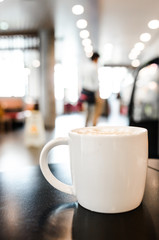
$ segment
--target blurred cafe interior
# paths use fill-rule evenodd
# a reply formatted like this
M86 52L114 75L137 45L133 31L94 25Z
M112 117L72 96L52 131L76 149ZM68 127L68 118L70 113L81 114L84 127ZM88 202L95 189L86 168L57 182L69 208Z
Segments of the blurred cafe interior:
M0 240L49 240L57 239L64 240L82 239L101 240L105 239L118 240L159 240L159 95L159 0L135 0L131 1L123 0L0 0ZM98 52L100 56L98 66L99 94L104 104L96 126L136 126L143 127L148 129L149 158L143 168L142 161L140 157L133 163L126 160L123 165L117 164L110 161L112 166L121 173L117 175L109 171L113 184L120 181L125 184L122 193L117 185L114 196L117 203L122 194L124 202L128 195L125 190L129 189L136 198L137 193L133 190L141 184L131 184L131 178L123 168L135 164L147 173L144 196L141 204L135 210L113 214L103 214L89 211L77 204L75 196L63 193L57 190L46 181L40 170L39 159L43 146L52 139L59 137L66 137L71 129L85 127L86 109L85 104L79 102L82 85L81 74L94 52ZM69 149L68 146L59 146L48 153L49 168L59 180L67 184L71 184ZM131 167L132 179L139 179L141 174L137 174ZM95 174L90 168L89 173L93 175L97 189ZM113 211L115 209L110 199ZM108 185L109 181L102 180ZM96 194L95 198L102 199ZM110 192L114 191L110 185ZM95 166L90 164L94 171ZM128 196L131 202L132 197Z
M139 125L149 129L150 147L149 157L159 158L159 30L159 1L155 0L148 2L144 0L139 1L109 0L66 1L58 0L0 0L0 170L31 164L38 164L41 147L29 147L25 145L24 136L26 122L37 103L44 125L45 143L54 137L66 135L70 129L84 126L85 110L84 106L79 106L78 101L82 84L80 76L80 71L91 56L93 51L99 52L100 56L98 69L99 77L100 96L105 102L102 113L97 125ZM12 163L8 160L12 156ZM24 161L20 159L23 155Z

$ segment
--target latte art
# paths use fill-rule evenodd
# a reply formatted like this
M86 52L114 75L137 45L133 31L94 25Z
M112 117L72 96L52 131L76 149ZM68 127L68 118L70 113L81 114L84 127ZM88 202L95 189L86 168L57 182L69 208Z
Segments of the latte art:
M146 130L139 128L137 129L133 127L129 127L125 126L124 127L110 126L100 126L98 127L89 127L81 128L73 130L71 131L74 133L86 135L97 135L114 136L123 136L132 135L136 135Z

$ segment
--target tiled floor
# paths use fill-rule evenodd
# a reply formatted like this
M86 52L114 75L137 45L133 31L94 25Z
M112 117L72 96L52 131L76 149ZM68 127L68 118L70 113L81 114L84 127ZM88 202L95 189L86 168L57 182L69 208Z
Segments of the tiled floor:
M39 159L41 148L26 147L24 143L24 128L5 133L0 133L0 171L7 171L17 169L31 165L35 165L39 164ZM53 138L58 137L67 136L69 131L69 130L80 127L84 127L85 117L84 113L77 113L75 114L71 114L59 116L56 118L55 129L51 131L46 131L46 142ZM117 110L116 112L114 107L109 118L104 117L100 117L98 125L127 125L128 121L126 117L120 116ZM50 162L65 162L69 160L68 151L68 146L60 146L56 148L58 149L51 150L48 157ZM62 152L61 150L62 147Z

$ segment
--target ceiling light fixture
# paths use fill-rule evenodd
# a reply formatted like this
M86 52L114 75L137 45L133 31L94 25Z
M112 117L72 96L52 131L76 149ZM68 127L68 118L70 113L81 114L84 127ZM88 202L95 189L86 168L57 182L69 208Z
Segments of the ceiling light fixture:
M91 58L93 54L93 52L86 52L86 57Z
M0 4L1 3L5 0L0 0Z
M137 58L140 53L140 50L139 49L133 48L130 52L128 56L130 60L133 60Z
M94 52L93 51L93 46L91 45L86 46L84 48L85 52L90 53Z
M81 29L83 29L87 27L87 21L84 19L80 19L76 22L76 26Z
M92 41L91 43L91 39L87 38L82 40L82 45L84 46L91 45Z
M74 5L72 8L72 10L73 14L77 15L81 15L84 11L84 7L81 5Z
M148 42L151 38L151 35L148 33L144 33L140 35L140 40L144 42Z
M134 59L131 63L132 66L134 67L138 67L140 65L140 61L138 59Z
M134 48L140 51L142 51L143 50L145 46L144 43L140 42L136 43L134 47L136 47Z
M130 60L134 60L136 57L136 55L131 52L130 52L128 56L128 57Z
M80 31L80 37L83 39L88 38L90 34L89 33L87 30L84 30Z
M148 27L151 29L158 29L159 27L159 20L152 20L148 23Z

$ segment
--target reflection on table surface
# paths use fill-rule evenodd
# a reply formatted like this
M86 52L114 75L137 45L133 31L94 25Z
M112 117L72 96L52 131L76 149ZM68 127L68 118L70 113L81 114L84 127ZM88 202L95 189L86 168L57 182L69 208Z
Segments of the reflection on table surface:
M54 211L50 212L43 223L43 236L47 239L68 239L66 240L75 239L98 239L102 240L107 239L155 239L155 230L151 216L148 211L146 207L142 205L135 210L127 213L115 214L104 214L92 212L85 209L76 203L64 204L60 206Z
M0 239L9 240L18 240L25 239L32 240L36 239L41 240L49 240L56 239L60 240L83 239L99 240L106 239L131 239L142 239L147 240L159 239L159 171L156 167L158 166L159 160L152 159L154 160L149 160L149 164L144 198L142 204L136 209L129 212L117 214L104 214L92 212L77 204L75 197L63 193L55 189L47 183L38 167L29 167L16 172L6 172L0 173ZM58 164L50 165L51 170L58 178L69 184L71 183L70 176L66 170L64 165Z

